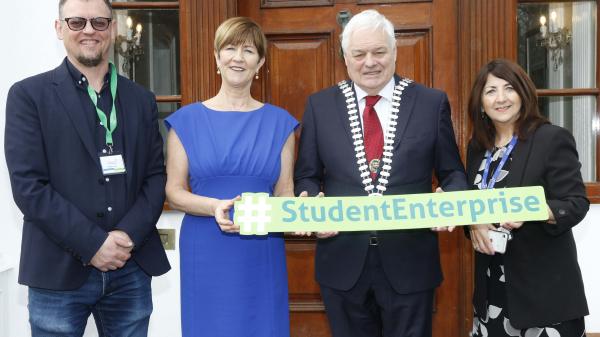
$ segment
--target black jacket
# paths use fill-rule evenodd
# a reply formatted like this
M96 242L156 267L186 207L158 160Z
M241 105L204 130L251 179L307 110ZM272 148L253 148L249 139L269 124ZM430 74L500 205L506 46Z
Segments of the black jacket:
M156 228L156 223L161 213L165 196L164 188L166 180L162 152L162 140L158 130L156 102L152 93L119 75L116 102L121 119L118 123L124 134L125 162L127 168L125 205L119 207L123 212L115 215L116 223L104 224L101 218L105 211L104 179L93 137L72 77L69 73L66 60L56 69L21 81L13 85L8 94L6 109L5 151L14 200L24 216L19 282L29 286L57 290L77 289L86 280L92 267L87 265L105 240L109 231L116 229L125 231L135 244L132 257L148 275L159 275L168 271L170 267Z
M571 228L579 223L585 216L589 208L589 202L586 196L585 186L582 180L575 142L571 134L561 127L546 124L541 126L525 140L519 140L512 154L510 172L507 178L507 187L531 186L540 185L544 187L547 202L556 219L556 224L541 222L527 222L520 228L513 231L513 238L509 243L504 258L504 266L507 302L507 315L514 327L521 328L544 326L585 316L588 311L580 269L578 264L576 247ZM473 302L477 313L485 313L487 306L487 269L492 256L475 252L475 288ZM475 189L473 182L486 150L476 150L473 141L469 145L467 155L467 172L470 189Z
M431 192L433 171L444 190L450 191L466 189L466 178L457 147L450 117L450 109L446 94L412 82L404 91L398 116L392 166L386 195ZM337 87L332 87L309 96L304 115L295 172L295 192L308 191L310 195L315 195L322 189L326 196L366 196L359 173L348 118L345 97ZM429 229L419 230L382 231L378 233L383 269L394 289L400 293L410 293L431 289L439 285L442 280L437 234ZM315 265L317 281L321 284L335 289L348 290L356 283L360 275L367 256L369 232L343 232L334 237L318 240Z

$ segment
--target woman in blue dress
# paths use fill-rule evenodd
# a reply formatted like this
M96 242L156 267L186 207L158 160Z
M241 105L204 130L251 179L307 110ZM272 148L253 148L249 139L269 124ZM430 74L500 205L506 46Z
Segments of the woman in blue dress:
M293 196L294 131L298 123L286 110L258 101L249 94L251 85L265 61L266 39L258 25L247 18L237 17L223 22L216 32L214 45L217 70L221 75L222 85L217 95L209 100L185 106L166 119L166 124L169 129L167 170L168 176L166 191L170 207L185 212L180 235L180 256L182 333L184 337L202 336L219 337L289 337L287 275L283 234L273 234L263 237L255 236L243 237L239 235L239 227L232 222L233 203L242 192L267 192L275 196Z

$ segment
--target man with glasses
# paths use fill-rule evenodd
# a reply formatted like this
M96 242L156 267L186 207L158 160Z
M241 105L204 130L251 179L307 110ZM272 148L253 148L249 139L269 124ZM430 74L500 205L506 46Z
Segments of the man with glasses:
M156 228L163 204L165 179L161 138L158 130L156 101L153 94L123 77L118 76L115 66L109 62L109 54L116 35L116 24L112 19L112 9L109 0L61 0L55 27L58 38L64 42L67 57L57 69L17 82L10 90L6 108L5 152L15 202L24 215L24 222L19 277L19 282L29 286L29 310L32 336L82 336L90 313L94 315L99 336L146 336L152 307L151 277L167 272L170 267Z

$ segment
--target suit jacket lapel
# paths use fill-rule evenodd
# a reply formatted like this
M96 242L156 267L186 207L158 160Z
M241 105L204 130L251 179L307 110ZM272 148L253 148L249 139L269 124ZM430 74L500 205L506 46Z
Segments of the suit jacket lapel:
M123 146L124 154L124 159L127 171L127 182L129 187L135 168L135 154L137 146L138 135L139 127L143 127L145 125L136 125L143 119L136 119L136 117L140 112L135 93L131 90L132 86L119 75L118 82L116 103L119 120L118 128L121 128L124 142ZM143 112L144 113L152 113L151 111Z
M414 105L416 100L414 98L415 93L414 88L415 85L414 82L405 88L401 97L399 113L398 114L396 129L396 132L393 145L395 150L398 146L404 134L410 118L413 112ZM395 80L396 84L400 81L400 77L395 74Z
M341 124L344 126L345 132L350 142L350 144L354 149L354 139L352 138L352 134L348 117L348 111L347 106L346 97L338 87L336 91L335 101L336 103L336 110L340 119ZM358 101L356 98L356 92L354 91L353 82L348 80L348 84L354 92L355 101L356 105L356 109L358 110ZM360 116L360 111L358 113ZM359 120L360 124L360 117Z
M85 108L83 106L78 96L77 89L72 82L65 62L56 69L54 73L54 81L56 94L63 106L63 111L65 111L73 124L75 129L80 137L83 144L89 154L93 159L99 169L101 169L98 158L98 154L95 145L92 132L88 126L88 122L84 113Z
M507 177L507 187L513 187L522 185L523 178L529 155L533 144L533 140L534 134L524 140L519 139L511 155L512 159L510 168L510 172Z

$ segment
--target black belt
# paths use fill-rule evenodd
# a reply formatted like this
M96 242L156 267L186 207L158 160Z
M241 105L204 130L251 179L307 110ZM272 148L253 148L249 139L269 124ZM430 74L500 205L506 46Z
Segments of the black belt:
M370 236L369 239L369 245L372 246L378 246L379 244L378 237L376 236Z

